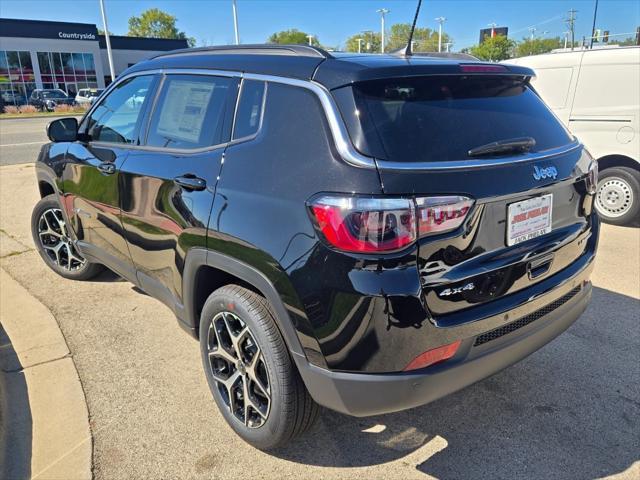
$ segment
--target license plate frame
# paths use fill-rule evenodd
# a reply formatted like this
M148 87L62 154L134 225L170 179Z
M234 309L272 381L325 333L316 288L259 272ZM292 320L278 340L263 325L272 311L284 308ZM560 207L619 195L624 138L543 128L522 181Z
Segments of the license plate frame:
M511 203L507 205L507 229L506 240L509 247L552 232L553 212L553 193L542 195Z

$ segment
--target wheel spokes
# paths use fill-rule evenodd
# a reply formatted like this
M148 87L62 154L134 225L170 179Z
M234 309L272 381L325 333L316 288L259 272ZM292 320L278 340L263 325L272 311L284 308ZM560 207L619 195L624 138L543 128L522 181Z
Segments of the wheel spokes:
M77 251L68 234L67 228L61 210L52 208L47 210L42 213L38 222L38 237L43 248L51 260L55 262L59 267L69 271L77 269L83 266L86 261Z
M212 374L227 406L236 419L248 427L255 428L262 426L268 417L270 408L271 394L266 366L262 353L249 328L236 314L229 312L221 312L214 317L209 326L208 337L207 341L209 362Z

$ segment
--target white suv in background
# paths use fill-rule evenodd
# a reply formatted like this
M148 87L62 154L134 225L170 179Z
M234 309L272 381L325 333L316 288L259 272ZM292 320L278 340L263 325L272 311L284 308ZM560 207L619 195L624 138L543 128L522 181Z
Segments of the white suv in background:
M74 101L78 104L83 104L88 105L93 104L96 99L101 95L104 89L89 88L80 89L77 94Z
M596 204L596 208L604 221L619 225L626 225L638 221L640 212L640 47L613 47L589 50L564 51L509 60L505 62L534 68L537 76L531 83L548 105L575 136L579 138L598 161L600 171Z

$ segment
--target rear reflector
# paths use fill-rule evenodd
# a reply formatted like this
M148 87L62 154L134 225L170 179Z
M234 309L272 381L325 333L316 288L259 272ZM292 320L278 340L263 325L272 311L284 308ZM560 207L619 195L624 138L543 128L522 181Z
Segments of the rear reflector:
M454 356L458 349L461 343L461 339L456 342L429 350L419 355L410 362L403 370L406 371L421 369L447 360Z
M477 64L464 64L460 66L461 71L465 73L497 73L508 72L508 70L505 66L501 65Z

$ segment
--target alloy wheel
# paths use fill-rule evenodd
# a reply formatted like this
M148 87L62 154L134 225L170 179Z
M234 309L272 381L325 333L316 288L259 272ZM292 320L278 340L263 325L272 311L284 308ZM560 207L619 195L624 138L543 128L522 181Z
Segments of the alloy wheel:
M633 203L633 191L630 185L624 180L618 177L607 177L599 186L596 196L596 206L598 211L605 217L613 218L622 216L628 212Z
M86 261L79 253L76 247L68 234L68 230L60 209L55 208L51 208L44 211L41 215L38 221L38 236L45 253L59 267L69 271L74 271L83 267Z
M250 428L260 428L268 418L271 402L271 392L268 372L262 352L248 326L235 314L231 312L225 311L215 315L208 328L207 345L209 365L213 377L217 385L219 393L230 412L239 422Z

